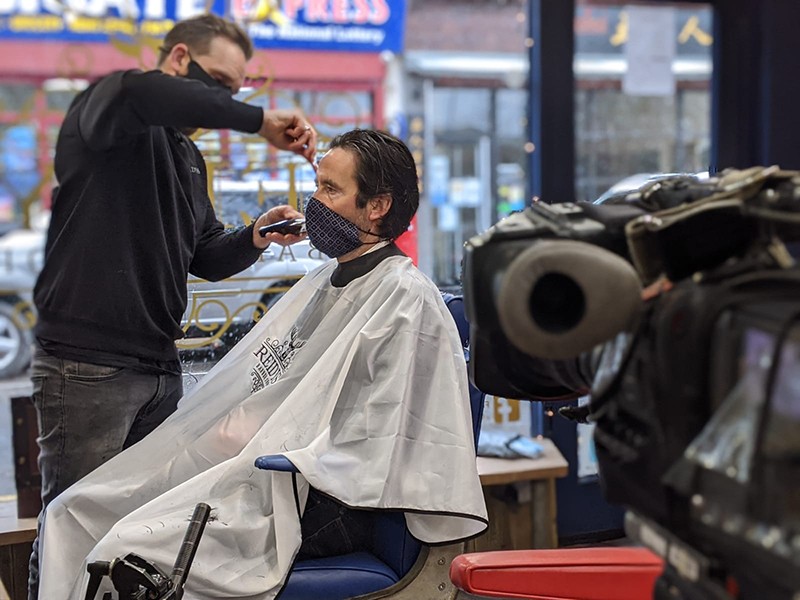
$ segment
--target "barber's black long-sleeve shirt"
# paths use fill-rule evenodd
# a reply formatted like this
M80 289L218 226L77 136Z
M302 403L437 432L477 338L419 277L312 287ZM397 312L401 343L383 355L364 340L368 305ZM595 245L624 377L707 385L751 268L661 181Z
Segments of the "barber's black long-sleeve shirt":
M58 186L53 198L44 265L33 294L39 317L35 335L50 354L102 364L141 364L162 367L178 359L174 342L183 335L179 324L187 303L187 273L212 281L233 275L255 262L261 251L252 244L252 226L228 232L217 219L208 196L206 167L198 148L179 130L191 128L227 128L254 133L262 126L263 109L233 100L227 90L211 88L200 82L157 72L130 71L111 73L75 98L65 118L56 145L55 170Z

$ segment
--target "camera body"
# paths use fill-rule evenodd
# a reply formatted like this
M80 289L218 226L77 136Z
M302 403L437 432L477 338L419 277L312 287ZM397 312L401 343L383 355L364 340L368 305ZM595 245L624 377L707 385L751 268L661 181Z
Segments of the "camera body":
M644 214L643 210L631 204L610 207L571 203L553 204L536 203L523 211L507 217L486 232L470 239L465 246L463 287L468 321L472 324L470 342L470 375L476 387L489 393L510 398L522 398L541 395L550 398L572 395L572 391L544 385L537 377L527 377L529 356L510 342L501 325L498 292L502 282L509 275L508 268L522 253L543 240L578 240L628 257L623 228L630 220ZM543 320L558 319L561 307L556 299L554 309L541 316ZM563 326L555 323L551 327L555 329Z
M673 567L693 574L699 597L713 597L711 581L732 575L746 598L792 598L800 588L800 501L800 368L800 322L796 322L800 299L800 271L762 270L706 282L684 281L651 302L638 330L624 342L617 340L607 360L600 363L591 402L592 419L595 423L595 446L605 496L610 502L624 505L640 517L639 527L629 535L652 546L654 534L666 548L682 547ZM669 549L663 556L670 561Z
M464 287L471 342L471 379L484 392L520 399L547 400L571 399L590 390L589 419L596 423L595 442L602 484L608 500L628 508L628 533L664 557L667 565L661 598L732 598L730 581L735 581L744 599L795 599L800 589L800 272L786 248L800 236L800 174L761 167L728 172L704 181L683 176L664 179L600 206L588 204L536 205L503 221L468 242L465 250ZM653 295L655 286L669 291Z

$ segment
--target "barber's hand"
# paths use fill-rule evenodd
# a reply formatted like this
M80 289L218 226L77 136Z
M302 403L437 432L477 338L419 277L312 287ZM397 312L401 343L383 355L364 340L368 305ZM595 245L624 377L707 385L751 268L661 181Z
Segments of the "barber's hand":
M274 233L267 233L263 238L259 232L259 228L268 225L284 220L304 217L302 213L287 205L281 205L273 208L259 217L254 224L253 233L253 245L264 250L270 243L274 242L284 246L296 243L307 237L305 233L299 235Z
M663 275L642 290L642 300L647 301L651 300L672 289L673 284L667 277Z
M283 110L277 109L275 110L264 110L264 114L262 126L258 133L276 148L293 152L304 157L313 165L316 152L318 138L317 133L300 110Z

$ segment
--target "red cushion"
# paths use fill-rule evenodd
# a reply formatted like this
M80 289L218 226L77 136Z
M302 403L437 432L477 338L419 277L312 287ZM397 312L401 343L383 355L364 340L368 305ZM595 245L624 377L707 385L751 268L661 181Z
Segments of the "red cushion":
M645 548L611 547L571 549L502 551L458 555L451 565L450 572L451 581L462 590L479 596L546 600L646 600L652 598L654 583L663 570L663 560Z

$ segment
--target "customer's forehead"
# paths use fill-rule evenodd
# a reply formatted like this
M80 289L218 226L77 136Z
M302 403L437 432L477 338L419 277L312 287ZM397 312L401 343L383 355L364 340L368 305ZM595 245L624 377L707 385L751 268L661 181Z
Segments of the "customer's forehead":
M319 166L318 177L321 181L325 177L334 179L338 181L355 180L355 171L356 163L354 155L349 151L338 147L328 150L319 161Z

